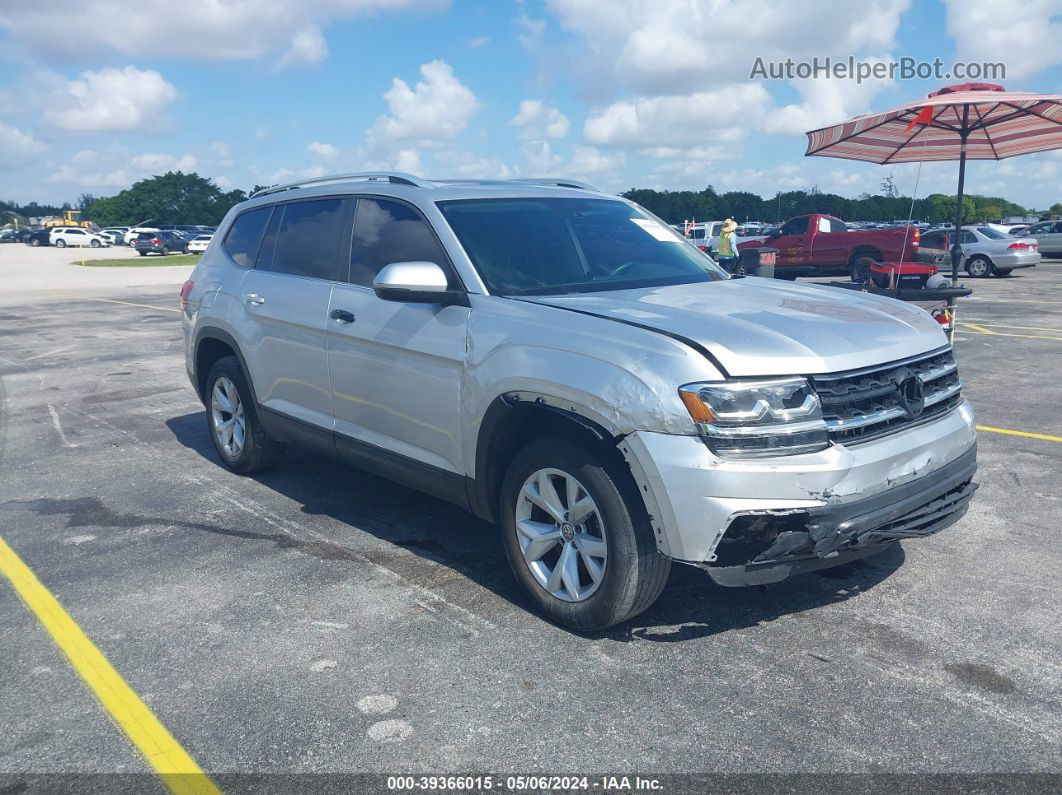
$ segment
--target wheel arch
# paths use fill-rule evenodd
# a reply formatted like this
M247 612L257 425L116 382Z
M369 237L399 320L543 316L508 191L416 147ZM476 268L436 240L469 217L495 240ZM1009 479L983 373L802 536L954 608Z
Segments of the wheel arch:
M194 352L194 377L196 389L201 401L206 402L206 379L213 364L219 359L233 354L238 360L255 404L259 404L251 375L242 352L232 335L221 329L214 327L207 327L200 330L196 337Z
M498 503L507 465L521 448L534 439L555 436L599 451L630 476L633 487L639 494L654 530L658 548L667 555L668 549L666 535L660 523L660 512L645 474L629 446L624 443L625 434L612 432L607 426L607 421L581 405L548 396L523 392L511 392L495 397L484 413L476 440L474 476L467 481L469 506L477 517L493 523L498 522Z

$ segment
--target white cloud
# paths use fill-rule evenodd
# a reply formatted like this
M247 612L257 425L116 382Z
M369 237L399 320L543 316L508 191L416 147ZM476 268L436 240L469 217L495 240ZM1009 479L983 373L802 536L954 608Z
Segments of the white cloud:
M149 172L153 174L160 174L172 171L190 172L195 170L198 164L197 158L193 155L187 153L179 157L170 154L160 153L142 153L132 158L131 163L132 168L141 172Z
M521 146L521 151L527 166L527 174L533 176L550 175L557 171L563 162L563 157L553 152L548 141L542 140L532 140L525 143Z
M547 0L547 6L557 17L562 28L584 40L577 48L586 70L605 75L642 95L655 95L710 90L723 83L747 78L755 58L789 57L801 61L826 53L855 54L886 51L892 46L901 15L911 0L867 0L855 4L849 0L819 0L812 6L800 3L765 3L761 0L685 0L663 3L658 0Z
M489 44L491 40L489 36L482 35L473 37L467 40L467 47L474 49L480 48Z
M877 93L895 83L888 80L870 81L861 85L852 80L813 79L792 81L790 85L801 95L802 102L776 108L764 117L762 128L771 133L799 135L807 131L842 121L872 109L872 101ZM884 58L864 58L869 62L884 61Z
M265 0L222 2L215 0L185 0L177 10L169 0L139 0L134 4L117 0L52 0L44 5L36 0L6 0L0 26L8 30L10 38L45 56L62 59L81 58L106 53L140 56L236 60L279 55L278 66L317 62L328 55L321 28L331 22L379 13L412 10L430 11L446 7L448 0Z
M473 153L448 150L443 150L436 153L435 158L447 177L473 179L508 179L514 177L514 171L510 166L495 158L485 157Z
M564 137L568 132L570 125L568 118L555 106L547 105L540 100L532 99L526 99L521 102L518 113L510 121L511 125L523 128L519 137L524 140L555 139Z
M217 167L227 168L234 165L234 160L231 148L227 142L218 140L210 143L208 150L208 159L212 161Z
M281 69L294 64L313 64L324 60L329 55L329 49L322 33L318 27L312 26L298 32L293 39L287 50L276 63L275 68Z
M527 49L532 50L538 47L546 31L547 23L545 19L531 17L526 14L522 14L514 19L513 23L517 30L517 40Z
M327 172L323 166L315 165L306 168L300 169L281 168L265 175L264 177L259 175L256 179L257 182L270 185L290 182L324 176Z
M332 159L336 157L338 153L335 147L327 143L319 142L314 141L307 145L307 151L313 156L323 159Z
M762 119L770 102L770 97L761 84L747 83L686 95L671 95L635 98L614 103L603 109L591 113L584 126L584 135L588 142L598 145L648 147L679 147L705 144L715 140L731 140L740 136L751 119Z
M6 169L16 167L23 164L26 158L32 157L42 152L47 148L45 144L36 139L33 135L0 121L0 168Z
M156 71L128 66L122 69L110 68L83 72L78 79L66 81L55 90L49 107L44 114L45 119L54 126L73 131L131 130L155 124L163 110L176 98L176 89Z
M452 139L467 127L470 120L478 110L479 104L473 92L456 78L450 65L438 59L420 66L421 79L412 89L403 79L394 78L391 88L383 95L390 112L379 117L367 133L370 146L388 148L393 141L416 141L425 146L437 145L439 141Z
M1006 79L1021 78L1062 63L1062 49L1058 44L1062 36L1062 5L1056 0L944 0L947 7L947 32L956 40L957 60L1000 62L1006 64Z

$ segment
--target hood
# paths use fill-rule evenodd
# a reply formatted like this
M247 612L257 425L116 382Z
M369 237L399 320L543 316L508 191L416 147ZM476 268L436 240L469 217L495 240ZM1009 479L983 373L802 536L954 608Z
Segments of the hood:
M730 376L759 376L827 373L872 366L927 352L948 343L940 325L924 309L892 299L825 285L801 285L779 280L752 277L730 280L634 290L537 297L528 300L630 322L692 340L710 352Z

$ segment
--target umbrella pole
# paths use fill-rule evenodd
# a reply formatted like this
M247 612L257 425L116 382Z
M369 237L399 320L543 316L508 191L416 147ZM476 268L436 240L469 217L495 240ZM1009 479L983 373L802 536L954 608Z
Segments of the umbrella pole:
M963 204L966 162L967 158L968 123L969 105L964 108L962 128L960 130L961 145L960 150L956 216L954 239L951 249L952 271L952 287L958 287L958 272L962 253L960 242L963 220ZM949 343L953 341L956 322L957 299L953 297L948 300L948 313L951 319L948 328Z

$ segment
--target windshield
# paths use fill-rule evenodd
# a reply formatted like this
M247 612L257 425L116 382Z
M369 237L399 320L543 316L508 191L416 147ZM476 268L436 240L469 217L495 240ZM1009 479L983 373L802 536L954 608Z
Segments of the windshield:
M687 243L679 233L644 212L621 201L602 199L561 198L464 199L437 203L441 211L490 291L501 295L538 295L638 288L720 280L728 277L712 260Z

